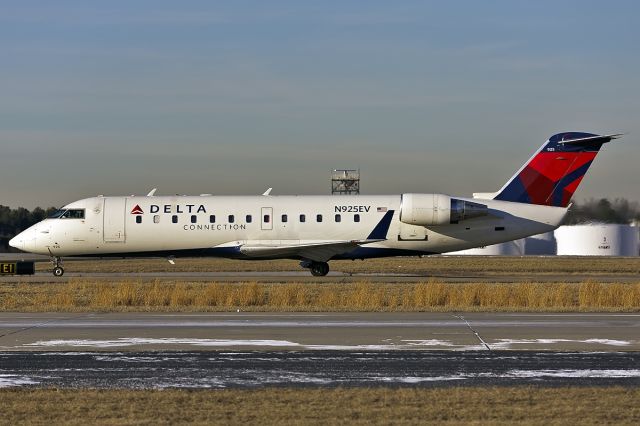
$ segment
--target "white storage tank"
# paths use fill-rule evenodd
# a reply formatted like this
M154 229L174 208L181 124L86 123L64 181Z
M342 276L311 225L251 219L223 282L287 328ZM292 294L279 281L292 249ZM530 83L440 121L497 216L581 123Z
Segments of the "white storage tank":
M524 253L524 240L522 239L492 245L469 249L446 253L446 255L466 255L489 256L522 256Z
M557 245L553 230L546 233L531 236L524 239L524 254L527 255L541 256L548 255L556 255L557 251Z
M565 255L596 256L638 256L640 247L638 228L630 225L612 224L587 224L583 225L563 226L557 229L554 234L557 242L557 255Z

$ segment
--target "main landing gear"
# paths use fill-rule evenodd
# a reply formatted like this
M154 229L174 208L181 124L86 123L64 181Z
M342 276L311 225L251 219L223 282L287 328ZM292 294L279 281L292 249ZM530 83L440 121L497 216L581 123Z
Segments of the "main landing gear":
M326 276L328 273L330 268L327 262L304 261L299 264L304 268L308 268L313 276Z
M64 272L64 270L62 266L62 259L59 257L56 256L52 257L51 261L53 265L53 269L52 271L54 276L59 277L63 276Z

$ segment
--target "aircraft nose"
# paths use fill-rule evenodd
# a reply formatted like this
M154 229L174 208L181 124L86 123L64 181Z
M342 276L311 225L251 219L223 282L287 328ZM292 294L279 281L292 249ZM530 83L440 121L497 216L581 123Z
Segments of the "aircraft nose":
M36 231L35 227L31 227L17 235L8 242L10 246L23 251L29 252L35 249L35 243Z
M14 248L21 250L23 250L25 245L24 240L21 233L16 236L9 241L9 245Z

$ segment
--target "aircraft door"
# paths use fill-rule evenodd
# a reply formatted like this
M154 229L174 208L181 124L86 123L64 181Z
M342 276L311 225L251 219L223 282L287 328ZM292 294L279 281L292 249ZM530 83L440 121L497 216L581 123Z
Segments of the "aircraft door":
M273 208L269 207L262 207L261 210L261 229L264 230L272 230L273 228Z
M119 242L124 243L126 239L125 228L125 216L126 212L125 207L126 200L123 196L116 198L104 198L103 221L103 234L104 242Z

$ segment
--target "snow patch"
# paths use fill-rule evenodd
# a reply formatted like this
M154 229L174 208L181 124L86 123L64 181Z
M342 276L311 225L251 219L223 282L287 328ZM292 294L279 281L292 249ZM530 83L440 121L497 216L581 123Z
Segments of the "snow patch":
M640 377L640 369L632 369L628 370L616 369L598 369L600 370L590 369L581 370L573 369L561 369L559 370L509 370L506 374L498 376L501 377L528 378L545 377L568 378L630 378Z
M120 338L112 340L92 340L88 339L80 340L59 340L39 341L23 345L31 347L96 347L100 348L121 347L144 345L184 345L214 347L243 346L261 346L284 347L300 347L301 345L297 343L281 340L241 340L219 339L197 339L175 338Z
M544 345L548 345L560 343L572 343L595 344L599 344L613 346L626 346L631 345L631 341L627 341L608 339L602 339L594 338L585 340L569 339L558 339L541 338L537 339L499 339L496 341L489 344L492 349L509 349L513 345L530 345L534 344Z
M630 341L626 341L609 339L599 339L593 338L595 339L588 339L583 342L588 343L596 343L605 345L618 346L627 346L631 344L631 342Z
M21 376L0 374L0 388L17 387L17 386L34 385L39 384L39 382L27 377Z
M413 347L430 346L442 346L449 347L456 346L452 342L444 340L432 339L428 339L426 340L402 340L402 342L406 342L408 346Z

